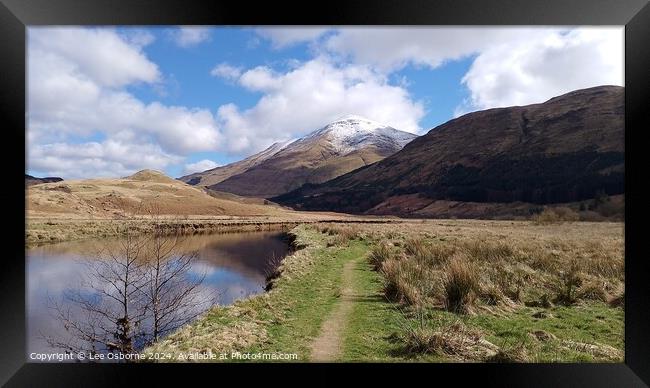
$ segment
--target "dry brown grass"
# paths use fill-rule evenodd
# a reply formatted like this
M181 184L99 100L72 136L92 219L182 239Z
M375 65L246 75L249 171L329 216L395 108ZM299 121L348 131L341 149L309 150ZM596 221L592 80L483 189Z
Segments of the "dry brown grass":
M537 224L543 225L566 222L574 222L580 220L580 215L574 210L568 207L555 207L553 208L548 208L544 209L541 213L536 215L532 217L532 221Z
M240 201L214 198L201 189L170 178L162 174L149 171L144 171L127 178L75 180L29 186L26 198L29 216L61 216L66 215L75 217L110 218L136 216L143 205L156 205L161 214L174 215L201 215L208 216L231 215L245 216L262 215L278 215L287 211L276 207L241 203Z
M459 361L488 359L497 354L498 347L484 339L481 332L473 328L468 327L460 321L456 321L450 324L439 325L438 327L422 326L417 326L409 328L405 331L401 340L404 345L404 351L408 354L436 354L445 356Z
M582 285L578 289L576 292L576 299L583 300L593 300L605 302L608 302L611 298L607 291L607 280L595 278L587 281L583 281Z
M523 222L471 221L430 221L400 225L384 231L380 225L363 227L361 232L374 233L384 238L388 235L408 237L390 241L397 252L396 256L382 260L386 246L377 245L371 256L373 264L381 262L381 267L375 265L384 275L386 297L407 305L427 304L432 307L447 307L450 311L469 312L476 305L509 308L519 305L549 307L556 303L570 305L585 300L613 301L621 292L624 280L624 257L622 224L608 223L581 223L542 225ZM612 304L620 305L620 301Z
M459 313L470 313L480 289L479 282L478 268L462 255L455 255L445 267L444 290L444 303L447 310Z
M359 228L355 225L327 224L322 225L316 225L315 229L321 233L328 234L326 235L331 236L328 240L327 245L328 247L335 246L343 246L347 245L350 240L356 239L360 237L359 232Z
M404 243L404 250L406 254L422 265L429 266L437 266L446 263L449 258L455 253L457 249L455 246L447 244L431 243L427 242L423 239L413 238L408 238Z
M492 356L487 358L486 361L490 362L501 363L515 363L530 362L531 358L528 351L526 346L522 342L513 346L506 348L501 348Z
M375 270L381 270L383 263L395 257L395 253L391 247L385 242L381 242L377 245L373 246L370 252L368 259L371 264Z
M582 270L582 266L581 262L574 258L573 258L568 261L565 269L561 270L558 275L557 293L555 301L557 303L562 303L567 305L571 305L577 301L577 292L583 281Z
M447 358L464 361L511 362L532 362L548 357L546 345L589 355L598 360L620 360L622 352L610 346L596 343L563 342L551 333L539 330L532 332L531 338L492 345L474 328L432 324L431 320L443 309L459 315L459 319L470 321L478 315L488 314L494 317L511 316L525 306L540 308L538 320L550 317L548 310L556 303L577 308L594 301L607 303L613 308L623 308L624 242L622 224L568 223L563 222L548 224L517 222L451 221L446 220L401 226L390 233L397 236L409 236L390 242L402 252L381 262L380 270L384 279L384 292L390 299L399 303L398 309L411 326L403 325L398 335L406 354L436 354ZM384 247L376 246L374 253L381 253Z
M568 349L590 354L597 358L616 362L620 362L623 358L623 351L608 345L596 343L594 344L578 342L570 340L562 340L562 346Z
M381 270L385 278L384 287L384 293L387 298L408 305L423 305L426 301L427 297L431 296L433 283L429 282L431 276L428 269L418 265L413 260L400 260L394 258L384 261Z

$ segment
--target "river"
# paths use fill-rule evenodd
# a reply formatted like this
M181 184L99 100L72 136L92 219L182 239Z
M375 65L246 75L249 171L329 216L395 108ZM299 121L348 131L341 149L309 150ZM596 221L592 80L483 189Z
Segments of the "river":
M89 309L80 307L79 298L86 298L93 301L93 306L111 306L99 298L97 290L104 286L95 273L101 264L105 275L107 255L99 252L119 252L124 245L124 239L106 238L54 244L28 249L26 253L26 313L28 344L28 354L66 351L65 347L52 342L69 343L73 338L76 343L84 342L75 336L75 330L70 329L70 324L88 325ZM264 292L268 274L290 250L285 232L250 232L185 236L175 250L177 256L192 253L193 258L186 271L180 275L181 283L196 284L195 294L201 302L192 307L195 314L197 309L203 311L214 304L228 305L239 299ZM60 318L63 311L67 314L68 324ZM95 326L111 328L110 323L104 322ZM134 291L134 299L139 294ZM107 281L106 289L111 288ZM94 288L88 287L92 282ZM149 321L143 320L142 325Z

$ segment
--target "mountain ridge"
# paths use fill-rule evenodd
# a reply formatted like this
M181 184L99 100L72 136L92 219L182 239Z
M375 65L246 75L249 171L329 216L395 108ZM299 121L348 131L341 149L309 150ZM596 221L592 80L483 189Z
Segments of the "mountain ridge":
M444 123L406 145L402 150L374 164L343 175L319 185L308 185L272 199L296 209L313 210L333 210L354 213L367 213L389 199L404 195L418 194L421 199L417 205L422 207L435 200L478 202L511 202L520 201L538 204L568 202L593 197L595 191L603 190L610 194L620 194L623 189L624 161L624 108L623 87L600 86L576 91L552 98L542 103L472 112ZM398 207L389 213L399 215L409 212Z
M272 146L259 153L225 167L231 170L238 169L237 173L221 176L217 183L204 182L202 176L210 175L209 171L220 173L226 170L218 168L179 178L189 183L194 182L214 190L232 193L244 196L266 198L284 193L299 187L306 183L318 183L326 181L358 168L375 162L393 154L417 136L359 116L347 115L296 140L285 143L275 149ZM263 158L258 161L260 154Z
M276 142L267 148L260 152L247 157L241 160L224 166L220 166L201 172L197 172L176 178L190 185L206 186L210 186L218 183L234 175L244 172L267 159L273 156L289 144L295 140L291 140L283 142Z

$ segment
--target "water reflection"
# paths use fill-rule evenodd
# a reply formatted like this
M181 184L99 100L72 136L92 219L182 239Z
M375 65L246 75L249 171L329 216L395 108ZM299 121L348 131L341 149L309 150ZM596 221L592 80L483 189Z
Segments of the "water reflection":
M179 250L185 252L196 252L197 256L188 272L189 279L204 277L198 291L208 297L217 296L216 303L227 305L238 299L263 292L270 262L287 254L288 246L281 232L256 232L189 236L179 244ZM42 336L65 336L66 332L59 321L54 319L52 309L48 307L48 300L54 300L66 303L64 295L71 290L78 289L88 275L88 260L100 260L95 253L99 247L111 249L122 243L120 239L103 239L101 240L62 243L34 248L27 251L26 263L28 352L53 352L52 348ZM83 314L79 310L67 305L73 314Z

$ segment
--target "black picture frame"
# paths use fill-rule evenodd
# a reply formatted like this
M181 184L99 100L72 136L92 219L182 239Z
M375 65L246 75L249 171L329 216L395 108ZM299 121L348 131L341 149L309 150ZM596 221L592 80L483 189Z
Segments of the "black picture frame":
M645 220L647 199L642 198L643 131L650 128L650 7L647 0L481 0L428 1L424 0L338 0L318 3L272 2L251 3L238 1L140 0L125 1L109 0L0 0L0 107L5 147L1 154L5 186L0 195L8 211L3 236L5 253L1 272L0 295L0 382L9 386L92 386L134 382L143 384L142 372L153 373L164 379L178 374L176 368L182 368L181 377L207 373L217 380L228 371L250 383L252 378L262 382L279 377L283 382L296 367L304 371L319 370L312 376L323 382L339 374L325 373L324 368L348 369L354 365L363 379L406 376L411 372L421 372L433 381L444 381L451 377L454 384L472 382L487 386L647 386L650 382L650 288L648 259L643 255L644 233L641 223ZM27 363L25 357L25 265L24 256L25 198L23 174L25 157L26 54L25 43L26 27L40 25L132 25L352 25L375 24L410 25L625 25L625 99L626 195L625 234L626 266L625 329L625 362L620 364L433 364L380 366L369 364L322 365L252 364L222 365L131 365L43 364ZM253 368L264 370L259 373L246 373Z

